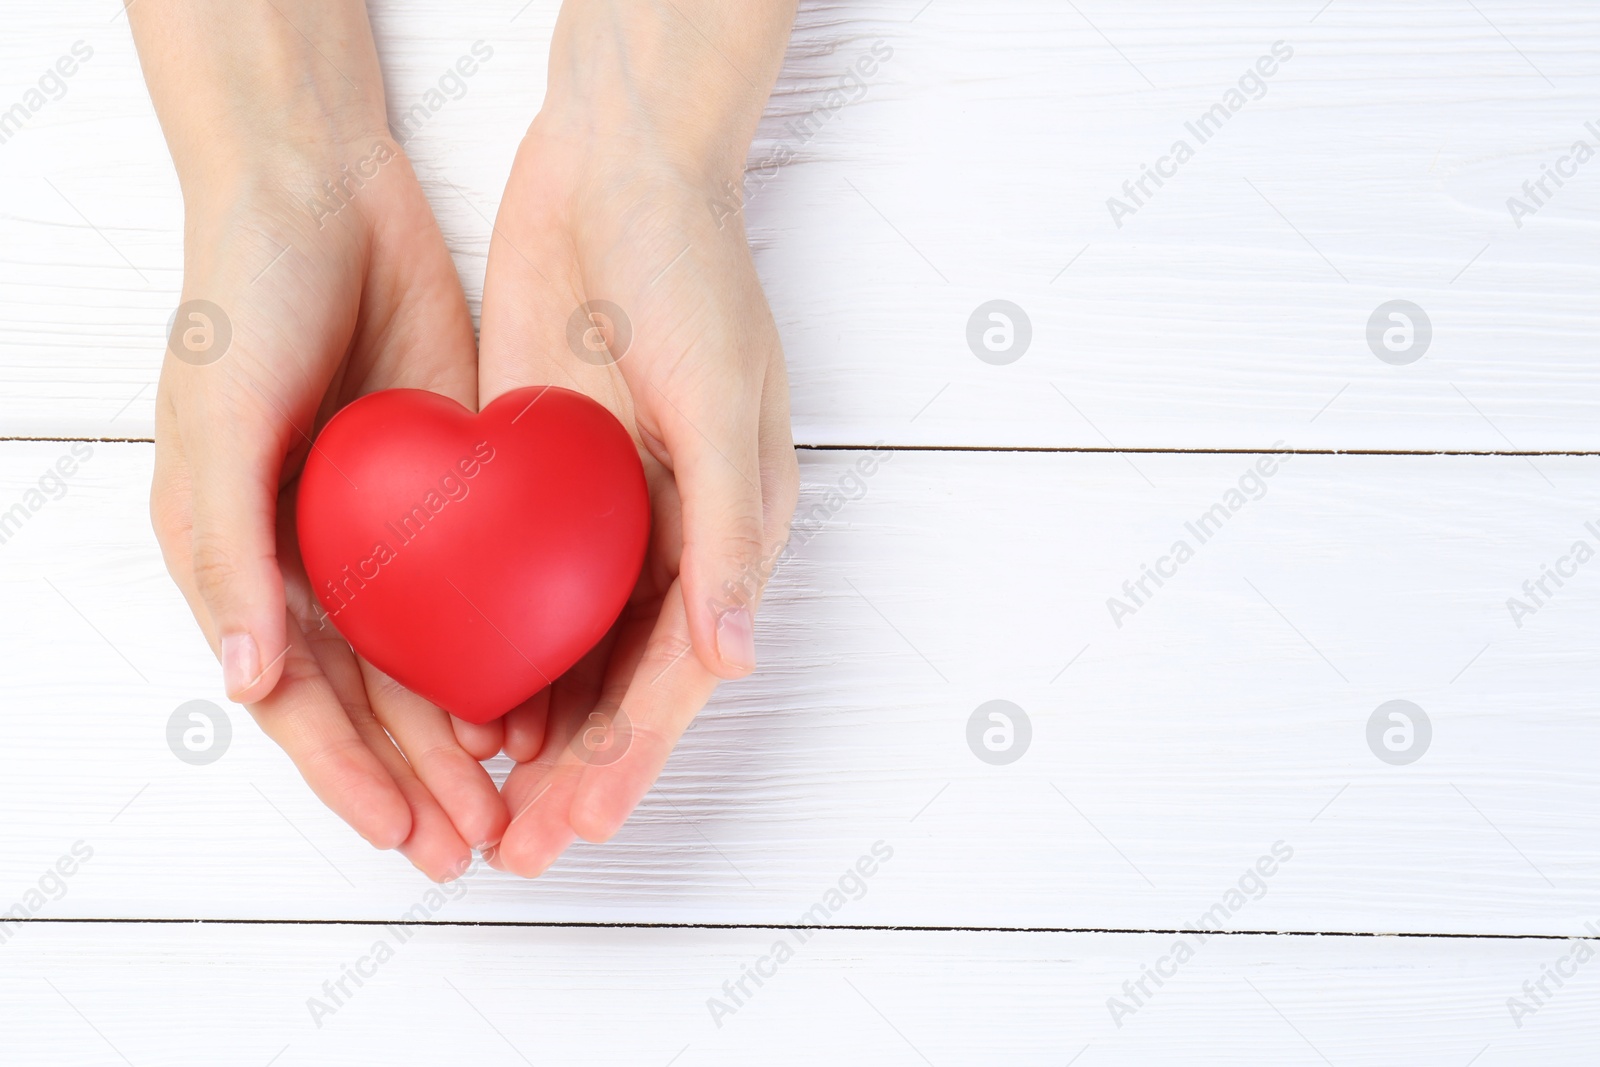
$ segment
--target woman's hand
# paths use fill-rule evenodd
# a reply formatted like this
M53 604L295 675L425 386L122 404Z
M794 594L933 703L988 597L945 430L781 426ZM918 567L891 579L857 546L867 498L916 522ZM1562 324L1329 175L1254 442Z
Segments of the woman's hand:
M557 25L547 102L518 152L496 222L483 303L479 391L484 404L515 386L552 383L585 392L607 406L633 434L644 462L652 499L653 530L646 563L633 597L607 638L571 671L505 719L504 750L520 763L502 789L513 819L490 862L529 877L542 872L577 835L597 842L615 833L658 776L672 748L721 679L743 677L755 667L753 616L793 514L798 483L781 346L737 213L726 210L793 20L792 4L691 2L644 9L568 2Z
M508 819L491 779L458 739L450 717L361 661L323 617L295 550L293 511L296 477L321 423L358 395L392 386L430 389L477 407L473 328L451 259L407 159L388 134L376 55L360 0L254 0L223 6L144 0L130 9L145 72L183 185L186 220L183 300L159 380L152 514L165 561L223 667L226 689L288 753L317 795L377 848L398 848L435 880L457 875L470 860L469 848L497 841ZM486 737L463 729L475 746Z

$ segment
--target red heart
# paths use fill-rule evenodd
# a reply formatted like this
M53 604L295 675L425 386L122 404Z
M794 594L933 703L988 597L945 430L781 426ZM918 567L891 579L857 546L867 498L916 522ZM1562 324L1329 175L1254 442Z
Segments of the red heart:
M600 640L619 615L639 575L649 534L649 501L641 462L628 432L606 409L586 396L556 387L529 387L506 393L476 415L449 398L423 390L397 389L368 394L339 411L320 432L300 478L297 524L301 553L315 593L338 631L368 661L410 689L463 719L480 724L501 716L552 682Z

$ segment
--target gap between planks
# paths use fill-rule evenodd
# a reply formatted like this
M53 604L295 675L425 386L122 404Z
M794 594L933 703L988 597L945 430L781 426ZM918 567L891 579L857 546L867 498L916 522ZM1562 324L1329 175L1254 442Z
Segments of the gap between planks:
M849 924L833 925L753 923L466 920L429 920L404 925L438 927L492 927L496 928L646 930L659 929L825 931L918 933L981 933L1069 935L1092 934L1185 936L1195 931L1168 928L1042 927ZM1377 938L1527 941L1600 941L1600 937L1574 937L1569 935L1406 931L1387 932L1373 931L1269 930L1242 929L1205 931L1207 937ZM78 917L57 918L29 917L9 921L37 925L179 925L346 926L350 927L394 925L395 919L147 918Z
M1200 455L1340 455L1363 456L1600 457L1600 450L1456 450L1450 449L1214 448L1063 446L906 445L859 443L855 444L795 444L796 451L861 451L997 453ZM11 443L91 443L154 444L154 439L146 437L92 437L0 436L0 445Z

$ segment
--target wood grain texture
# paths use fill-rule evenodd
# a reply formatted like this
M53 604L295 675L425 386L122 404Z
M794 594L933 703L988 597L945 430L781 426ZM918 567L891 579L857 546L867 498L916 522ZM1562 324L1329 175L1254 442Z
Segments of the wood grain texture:
M751 158L745 215L790 357L797 437L802 443L1170 447L1304 447L1510 450L1600 448L1600 380L1594 361L1600 161L1583 166L1517 226L1506 203L1600 125L1600 13L1585 5L1355 2L1062 4L1041 0L917 6L872 2L804 4L789 59ZM157 358L181 279L181 203L123 22L111 4L74 0L15 11L0 46L4 107L78 39L96 56L0 152L0 434L149 436ZM474 40L490 42L495 59L407 141L476 309L492 217L518 136L539 104L554 2L481 4L374 3L395 121ZM1032 322L1031 348L1009 367L980 363L964 340L969 314L995 297L1019 303ZM1367 349L1367 318L1391 298L1423 306L1434 338L1419 363L1391 367ZM1280 40L1294 52L1205 144L1186 130ZM1118 228L1106 204L1182 137L1195 153ZM843 107L828 98L846 70L878 41L893 53Z
M760 673L719 692L625 831L608 846L578 846L537 883L490 876L451 912L458 919L792 923L877 840L895 850L866 893L833 918L847 924L1175 930L1200 919L1280 840L1294 855L1225 925L1244 930L1574 934L1591 915L1600 877L1595 699L1600 682L1600 564L1585 564L1517 627L1506 602L1600 525L1594 458L1295 456L1257 480L1256 455L897 453L862 475L863 452L806 453L801 528L759 621ZM279 751L232 705L233 746L212 766L188 767L167 750L167 718L188 699L222 701L216 668L160 564L144 512L150 445L98 443L61 500L48 502L0 551L0 647L9 737L0 754L0 807L8 816L0 886L25 886L79 838L97 853L45 917L386 918L409 906L421 881L397 856L374 853L317 803ZM968 749L968 718L993 699L1014 701L1031 721L1032 741L1019 761L991 767ZM1393 767L1367 747L1368 717L1394 698L1419 704L1433 729L1422 759ZM66 445L12 442L0 449L0 505L19 499ZM1119 627L1106 603L1183 538L1194 554ZM1202 545L1187 528L1242 483L1254 492Z
M797 932L781 930L545 930L446 927L407 932L383 927L30 926L5 945L0 987L11 1010L0 1043L6 1062L84 1067L123 1063L328 1065L394 1063L697 1065L856 1063L951 1066L972 1065L1416 1064L1442 1067L1589 1064L1599 1029L1592 959L1575 967L1571 942L1531 940L1244 937L1210 938L1144 1002L1115 1026L1106 1002L1172 950L1167 935L946 934L824 931L799 944ZM1570 978L1516 1027L1506 1002L1564 957ZM768 978L717 1026L706 1003L764 958ZM307 1003L365 957L366 978L317 1027ZM780 939L795 953L779 966L771 952ZM378 963L380 940L392 954Z
M46 477L71 444L0 441L0 991L3 1064L695 1063L1588 1064L1599 1034L1593 960L1566 937L1600 944L1600 779L1594 772L1600 631L1600 457L1293 456L1258 471L1259 455L896 452L875 468L859 450L803 452L801 523L759 622L760 673L720 690L624 832L607 846L579 846L531 884L482 870L446 893L343 828L235 705L160 563L146 515L149 445L95 443L63 490ZM741 210L787 347L799 443L979 448L1600 450L1600 376L1596 364L1600 159L1544 190L1520 227L1506 205L1581 140L1600 148L1600 10L1570 2L1098 3L807 2L751 158ZM181 280L181 200L116 3L66 1L8 12L0 51L0 436L149 438L159 353ZM518 137L539 105L556 2L371 2L394 122L477 40L495 57L405 142L478 312L490 226ZM168 750L168 717L195 698L224 706L234 737L218 763L191 767ZM1395 298L1424 307L1434 335L1419 362L1391 366L1368 348L1368 316ZM995 298L1024 308L1033 339L1016 363L991 366L968 349L968 317ZM1395 766L1371 749L1369 719L1393 699L1424 708L1431 732L1421 759ZM1022 708L1032 739L1015 763L989 765L971 747L971 717L993 699ZM1204 144L1189 128L1280 40L1292 53ZM718 1027L707 1004L782 940L797 954ZM384 940L395 955L318 1027L307 1003ZM1118 1026L1107 1004L1183 941L1197 953ZM12 108L78 40L95 55L15 131ZM1118 223L1107 206L1181 138L1195 151ZM841 107L829 94L864 53L881 62ZM315 920L320 924L146 924L151 919ZM756 928L631 929L618 923L756 924ZM598 928L439 925L480 922L609 924Z

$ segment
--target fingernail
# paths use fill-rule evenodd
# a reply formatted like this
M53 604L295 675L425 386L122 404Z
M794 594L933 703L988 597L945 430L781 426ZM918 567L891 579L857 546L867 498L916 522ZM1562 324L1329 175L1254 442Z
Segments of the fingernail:
M252 636L246 632L223 636L221 644L225 689L230 697L240 694L258 678L261 668L259 650Z
M722 613L718 618L716 636L718 654L724 663L738 670L747 671L755 668L755 656L753 620L750 610L746 607L739 607Z

